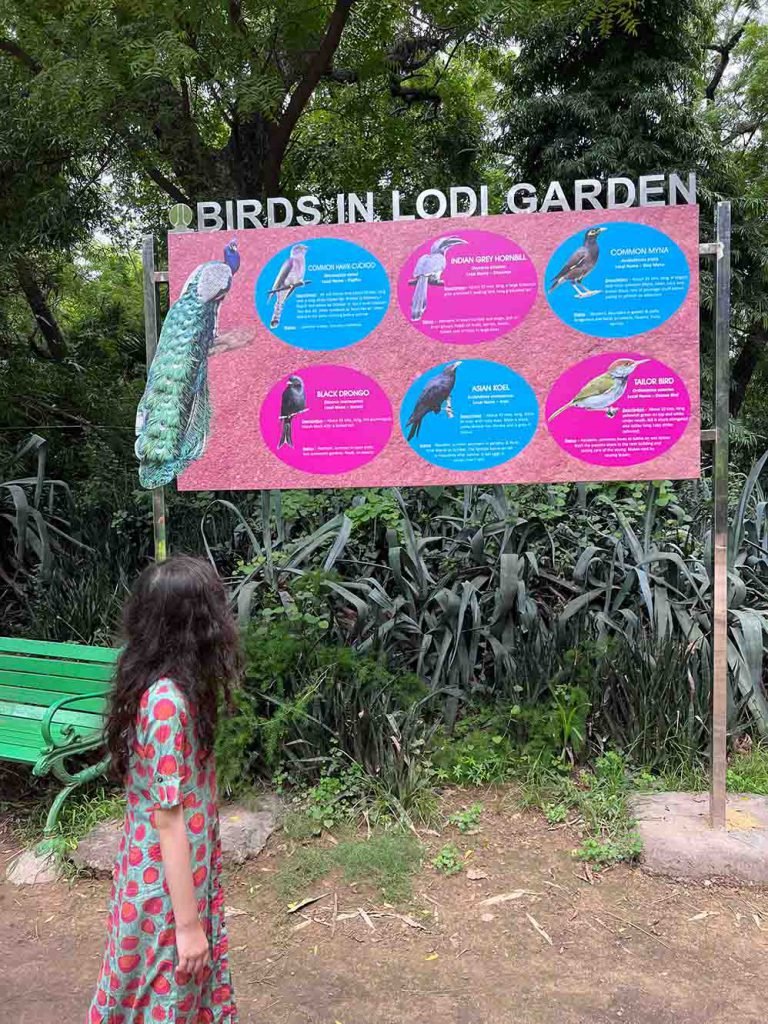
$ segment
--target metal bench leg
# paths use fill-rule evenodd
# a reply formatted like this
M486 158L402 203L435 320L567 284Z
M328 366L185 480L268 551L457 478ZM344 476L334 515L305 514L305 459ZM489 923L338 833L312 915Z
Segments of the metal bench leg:
M48 813L44 829L44 838L36 848L38 854L43 855L53 852L54 846L54 837L60 813L66 800L73 791L79 787L80 780L64 787L56 796Z
M43 840L37 846L37 852L42 855L52 852L54 848L54 840L59 816L65 802L71 793L85 783L96 779L104 775L109 765L108 757L97 764L88 767L74 774L67 771L64 762L66 755L61 755L52 763L46 766L45 773L50 770L54 776L64 783L64 787L55 797L49 811L46 821ZM36 774L44 774L43 770L39 764L34 770Z

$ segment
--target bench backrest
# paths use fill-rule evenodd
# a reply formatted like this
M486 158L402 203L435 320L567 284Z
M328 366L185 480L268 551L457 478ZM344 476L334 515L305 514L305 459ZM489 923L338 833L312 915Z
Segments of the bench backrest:
M101 730L106 701L119 650L107 648L0 637L0 725L11 720L41 721L47 709L62 698L76 695L84 697L56 714L58 726L75 726L80 733ZM0 727L0 744L3 731Z

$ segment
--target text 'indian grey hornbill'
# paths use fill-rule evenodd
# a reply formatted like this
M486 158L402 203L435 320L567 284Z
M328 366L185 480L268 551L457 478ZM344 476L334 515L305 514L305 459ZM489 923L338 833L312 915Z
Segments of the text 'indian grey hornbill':
M449 236L438 239L431 245L430 252L419 257L415 266L413 277L409 283L415 286L411 307L411 317L413 321L420 321L427 309L428 291L429 285L443 286L442 276L447 266L446 252L454 246L467 244L464 239Z
M209 433L211 414L208 384L208 359L217 339L219 310L240 265L237 241L233 239L224 250L224 259L208 261L198 266L188 278L179 297L170 308L163 324L156 351L148 372L147 384L137 410L135 452L139 462L139 476L142 487L155 488L168 484L203 454Z
M292 424L294 417L304 412L307 408L305 388L303 380L298 375L292 375L289 379L283 392L281 402L280 418L282 422L281 436L278 444L278 448L285 446L293 447Z
M612 418L618 412L613 406L624 394L628 385L629 378L637 367L649 361L645 359L635 360L623 358L613 362L604 373L592 379L578 392L576 396L549 417L549 423L570 408L578 408L595 411L605 410L607 415Z
M445 403L445 411L449 418L453 418L453 410L451 404L451 395L455 385L457 368L461 365L461 361L456 361L445 367L439 374L428 381L421 393L407 422L407 426L411 428L408 437L409 442L419 435L423 418L430 412L438 414Z
M583 245L575 250L552 281L549 287L550 294L565 281L570 281L578 298L586 298L599 293L595 291L591 291L582 286L583 279L596 267L600 252L597 240L600 234L607 230L605 227L593 227L586 232Z
M306 259L307 245L299 243L292 246L289 256L283 263L277 275L269 296L275 298L275 304L270 325L273 329L280 324L283 308L286 302L296 289L305 285Z

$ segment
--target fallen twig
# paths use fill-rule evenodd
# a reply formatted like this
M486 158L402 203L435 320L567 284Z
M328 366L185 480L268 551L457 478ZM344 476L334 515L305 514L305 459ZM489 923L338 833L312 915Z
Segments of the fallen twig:
M309 905L313 904L325 898L330 895L330 891L316 896L308 897L294 904L289 905L287 909L287 914L293 914Z
M626 926L631 927L648 937L654 939L667 949L673 952L677 952L674 948L665 942L658 936L636 924L617 915L608 910L604 909L603 912L617 920Z
M553 942L551 938L548 934L536 920L533 916L526 912L526 917L534 928L549 945L552 946Z

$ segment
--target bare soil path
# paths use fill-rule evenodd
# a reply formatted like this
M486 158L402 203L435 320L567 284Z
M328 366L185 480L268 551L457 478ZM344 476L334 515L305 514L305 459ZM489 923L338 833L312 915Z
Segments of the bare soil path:
M413 901L405 908L389 908L378 893L332 879L313 885L306 895L330 894L292 915L275 892L274 876L290 850L278 835L259 859L229 875L231 956L242 1024L636 1024L746 1024L765 1020L768 953L768 891L688 885L649 877L637 869L621 867L593 877L570 855L577 838L566 828L551 830L538 814L514 811L502 794L481 795L486 808L479 833L455 838L473 875L440 876L427 864L415 880ZM0 1020L9 1024L82 1024L101 956L108 882L79 879L26 890L0 884ZM0 869L17 846L7 830L0 833ZM424 836L432 856L448 837ZM472 802L473 794L461 794L461 803ZM505 901L484 902L504 894Z

